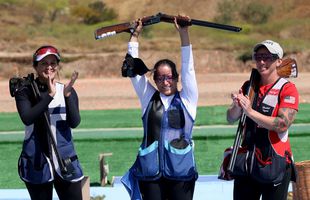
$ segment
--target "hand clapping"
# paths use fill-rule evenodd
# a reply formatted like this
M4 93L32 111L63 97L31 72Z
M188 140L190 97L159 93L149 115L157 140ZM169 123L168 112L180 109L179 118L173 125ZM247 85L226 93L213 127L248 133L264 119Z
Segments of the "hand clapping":
M71 94L72 88L74 84L78 77L79 73L76 71L74 71L71 76L71 80L65 85L64 91L64 95L65 97L69 97Z

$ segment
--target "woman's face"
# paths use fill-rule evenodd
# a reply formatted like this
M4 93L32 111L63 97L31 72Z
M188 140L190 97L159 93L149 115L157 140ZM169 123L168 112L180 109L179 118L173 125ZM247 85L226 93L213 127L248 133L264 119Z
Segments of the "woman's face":
M275 58L268 50L266 47L262 47L257 50L258 51L254 54L254 58L256 63L256 67L261 76L268 76L274 73L277 73L276 68L281 63L280 59Z
M38 75L40 81L46 82L48 79L49 76L52 81L54 79L57 73L58 69L58 61L54 55L49 55L45 57L40 61L39 60L37 67L36 65L35 69Z
M173 77L171 67L165 64L159 66L156 71L156 79L154 80L159 91L161 93L167 96L169 96L175 94L177 91L177 78L175 78Z

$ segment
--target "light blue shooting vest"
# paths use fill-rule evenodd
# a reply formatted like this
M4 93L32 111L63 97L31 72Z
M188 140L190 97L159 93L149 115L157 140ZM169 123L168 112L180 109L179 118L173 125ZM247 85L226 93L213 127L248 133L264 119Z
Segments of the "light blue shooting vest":
M155 180L164 177L168 179L183 181L193 180L197 178L197 172L194 158L193 149L192 132L194 121L187 111L178 93L176 93L169 107L166 111L163 111L161 122L160 132L157 137L151 143L147 141L150 137L147 135L151 132L147 129L150 127L148 118L150 114L152 107L154 101L151 100L144 115L142 116L144 131L144 138L138 152L137 158L134 164L130 170L134 177L135 177L139 180ZM159 93L157 93L157 94L159 98ZM156 95L156 91L154 96Z
M144 130L144 137L134 164L122 178L121 181L129 194L131 200L142 200L142 199L139 187L139 180L156 180L162 177L173 180L185 181L190 180L197 179L198 175L194 158L193 149L192 132L194 121L189 114L181 100L178 92L174 97L167 111L163 111L161 119L161 125L158 132L153 130L149 130L149 127L155 127L154 124L148 124L149 120L147 119L153 114L151 114L156 94L159 98L159 94L157 90L149 103L146 111L142 118ZM149 133L153 133L150 138Z
M45 124L40 123L36 123L25 127L25 138L23 144L23 148L18 163L18 171L22 180L28 182L35 184L40 184L52 181L54 178L54 168L61 177L59 165L54 152L52 152L52 160L44 153L42 144L39 142L40 134L48 134L45 132L39 132ZM63 93L64 85L56 82L56 93L54 98L49 105L49 114L51 130L57 144L58 151L62 159L70 158L74 171L73 175L69 181L73 181L80 180L83 176L82 169L77 158L72 139L72 135L71 128L67 125L66 118L66 107ZM47 130L44 127L43 130Z

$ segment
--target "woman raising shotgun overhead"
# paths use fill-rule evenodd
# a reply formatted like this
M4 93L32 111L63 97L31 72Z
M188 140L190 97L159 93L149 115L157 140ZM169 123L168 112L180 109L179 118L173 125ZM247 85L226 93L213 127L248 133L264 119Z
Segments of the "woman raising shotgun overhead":
M181 76L182 90L178 90L177 86L179 78L175 63L168 59L159 60L154 66L153 70L153 79L156 85L156 88L150 83L145 73L149 70L138 57L138 38L143 28L141 20L138 20L138 26L133 33L128 44L128 52L122 68L122 75L131 77L131 81L140 101L142 109L142 117L144 132L143 140L138 153L136 161L129 171L121 180L130 194L131 199L156 200L191 200L193 196L197 173L193 150L192 132L197 109L198 93L193 60L192 49L189 38L188 30L188 26L180 26L175 18L175 26L180 36L182 57ZM187 16L186 20L191 20Z

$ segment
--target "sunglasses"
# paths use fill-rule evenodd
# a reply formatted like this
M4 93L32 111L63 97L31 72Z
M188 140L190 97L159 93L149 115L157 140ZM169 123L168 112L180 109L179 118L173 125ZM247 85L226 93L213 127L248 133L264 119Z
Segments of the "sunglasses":
M157 82L163 83L165 81L172 82L175 78L172 76L157 76L155 79L156 83Z
M50 62L42 61L44 62L39 62L38 66L41 67L46 68L50 66L54 69L58 67L58 62Z
M256 62L265 61L263 62L268 62L278 59L278 56L274 54L259 54L255 53L254 55L254 59Z

